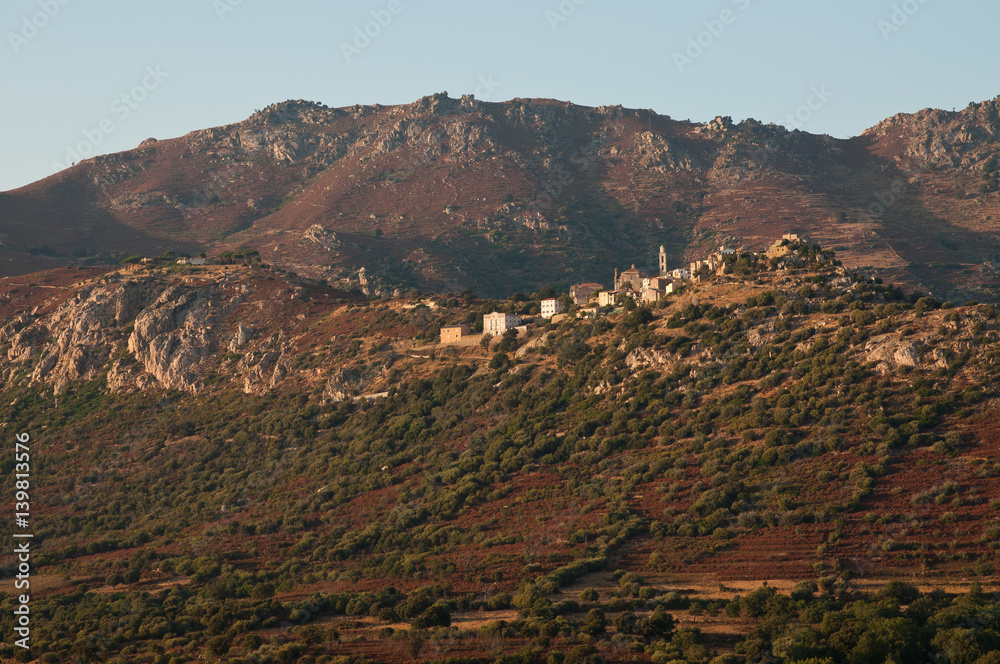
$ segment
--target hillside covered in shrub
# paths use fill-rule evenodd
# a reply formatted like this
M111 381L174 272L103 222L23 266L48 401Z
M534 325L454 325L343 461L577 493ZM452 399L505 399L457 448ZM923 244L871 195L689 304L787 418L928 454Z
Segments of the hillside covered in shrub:
M293 275L252 265L134 271L64 270L0 282L2 381L0 416L7 432L31 434L33 500L32 641L31 655L4 644L0 656L18 661L67 662L524 662L908 662L925 660L984 664L1000 660L1000 607L994 594L1000 530L1000 447L996 417L1000 325L993 305L940 302L842 268L829 251L805 243L783 263L748 254L733 256L730 273L689 285L650 308L630 306L591 319L541 320L527 333L460 347L436 344L437 329L448 324L481 325L483 314L496 310L532 316L552 290L482 301L469 292L369 301ZM10 616L16 595L10 578L0 584L0 608ZM3 475L13 476L14 459L3 456ZM14 642L5 620L3 643Z

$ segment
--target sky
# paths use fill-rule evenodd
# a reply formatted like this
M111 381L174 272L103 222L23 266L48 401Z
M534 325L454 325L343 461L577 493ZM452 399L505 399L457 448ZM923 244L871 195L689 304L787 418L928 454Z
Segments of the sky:
M4 0L0 9L0 90L0 191L14 189L50 175L83 157L131 149L147 138L164 139L241 120L271 103L300 98L333 106L408 103L431 93L472 94L486 102L542 96L590 106L618 104L631 108L647 108L676 119L706 122L720 115L778 123L793 129L848 138L892 115L932 107L950 110L1000 96L1000 42L996 38L1000 4L994 0L419 0L172 0L164 2L121 0Z

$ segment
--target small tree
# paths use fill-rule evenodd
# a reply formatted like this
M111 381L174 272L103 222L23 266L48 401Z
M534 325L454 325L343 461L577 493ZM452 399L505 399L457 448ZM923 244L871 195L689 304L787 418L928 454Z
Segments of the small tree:
M802 581L795 585L791 593L791 598L794 600L812 600L815 592L817 592L818 588L817 584L811 581Z
M510 360L506 354L501 352L497 352L490 361L489 368L492 370L502 370L507 368L510 364Z
M440 626L445 627L451 625L451 615L447 606L439 602L429 607L412 622L413 626L418 629L423 629Z
M242 646L245 651L255 651L261 647L262 643L261 637L257 634L251 633L246 636L242 642Z
M517 340L518 330L514 329L509 329L504 334L500 342L497 347L498 352L507 353L516 350L518 345Z
M585 620L582 631L593 636L603 635L606 631L607 623L606 616L602 610L596 608L589 611Z
M648 639L664 639L671 636L676 626L676 620L662 606L658 606L651 616L641 622L641 631L643 636Z
M416 661L424 645L424 639L418 635L414 635L406 642L406 650L412 659Z

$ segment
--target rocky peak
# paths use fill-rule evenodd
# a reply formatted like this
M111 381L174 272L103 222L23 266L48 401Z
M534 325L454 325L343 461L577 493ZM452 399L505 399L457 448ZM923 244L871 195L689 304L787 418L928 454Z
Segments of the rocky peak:
M313 124L323 124L328 123L345 114L343 110L332 109L321 103L303 100L289 100L284 102L273 104L256 113L248 119L247 123L268 125L272 126L292 123Z

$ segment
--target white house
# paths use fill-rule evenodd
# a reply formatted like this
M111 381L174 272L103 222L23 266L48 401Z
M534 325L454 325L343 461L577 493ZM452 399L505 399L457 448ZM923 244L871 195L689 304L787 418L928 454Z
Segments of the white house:
M675 279L685 280L691 278L691 273L689 269L679 268L674 270L671 274Z
M495 336L503 335L507 330L515 328L521 324L521 320L520 316L498 312L484 315L484 334Z
M552 299L545 299L541 301L541 316L546 319L550 319L558 313L564 311L564 307L560 301L554 298Z

